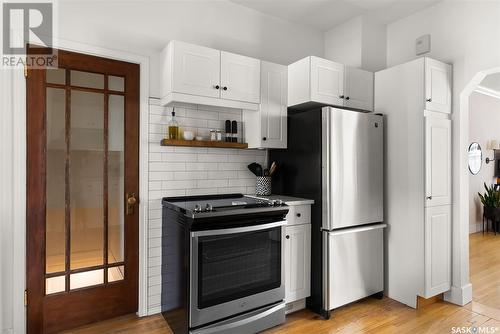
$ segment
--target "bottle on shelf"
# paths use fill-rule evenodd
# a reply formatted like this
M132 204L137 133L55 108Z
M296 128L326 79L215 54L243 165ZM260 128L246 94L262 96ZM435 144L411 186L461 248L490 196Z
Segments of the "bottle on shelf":
M168 125L168 138L166 139L171 139L175 140L179 139L179 128L178 123L175 118L175 109L174 109L171 114L172 116L171 120Z

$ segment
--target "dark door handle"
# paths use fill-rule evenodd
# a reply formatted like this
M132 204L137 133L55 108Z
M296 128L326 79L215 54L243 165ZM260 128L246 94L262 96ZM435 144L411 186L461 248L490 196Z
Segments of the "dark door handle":
M349 97L344 98L347 100L348 100L351 98Z
M339 97L340 99L344 99L344 95L340 95Z
M216 89L220 89L220 86L219 85L215 85L214 88Z
M288 235L286 235L286 239L289 239L291 237Z
M425 100L428 102L432 102L432 98L429 98Z
M300 218L301 217L301 213L297 213L296 216Z
M228 89L225 85L225 87L223 87L223 90L226 91Z
M264 137L262 138L264 142L265 141L267 140L267 137Z

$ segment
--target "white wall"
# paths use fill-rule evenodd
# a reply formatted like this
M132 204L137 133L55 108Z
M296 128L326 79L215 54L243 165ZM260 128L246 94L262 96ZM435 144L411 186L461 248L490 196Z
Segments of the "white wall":
M83 1L63 1L59 5L59 37L63 39L150 56L151 60L150 96L159 98L159 52L170 40L175 39L237 53L287 65L299 59L309 55L323 56L323 34L319 31L260 13L256 11L225 0L193 1Z
M415 39L422 35L430 33L432 42L431 51L427 56L435 58L453 64L453 103L452 107L453 177L453 280L452 293L445 296L448 300L452 299L460 303L470 301L472 297L472 291L469 278L468 261L468 232L469 228L468 219L468 178L465 157L461 154L467 150L467 144L462 138L468 131L468 114L461 114L459 109L460 105L460 94L478 71L500 67L500 2L492 1L447 1L428 8L388 25L387 30L387 65L391 66L408 61L415 58Z
M386 25L368 17L364 16L359 16L331 29L324 34L325 52L325 58L354 67L363 69L374 72L386 68Z
M161 301L161 269L162 261L161 240L162 232L161 209L161 198L169 196L204 195L209 194L236 193L255 194L255 176L247 169L247 165L252 162L256 162L264 166L267 162L267 151L211 148L173 147L164 147L159 144L164 135L172 111L171 107L160 107L157 99L151 99L149 138L149 206L148 289L148 314L160 313ZM219 108L190 105L183 105L175 108L177 119L181 128L206 136L209 130L223 128L223 124L226 119L242 121L242 111Z
M482 217L483 209L477 193L484 193L484 181L488 186L495 183L495 162L487 164L484 161L486 157L493 158L493 151L488 149L489 140L500 140L500 129L498 125L500 124L500 99L475 92L471 95L470 102L469 143L476 142L480 144L483 152L483 163L480 172L476 175L469 174L469 216L470 234L482 230Z
M362 17L358 16L348 21L325 32L324 37L324 45L325 58L357 68L361 68L362 64Z

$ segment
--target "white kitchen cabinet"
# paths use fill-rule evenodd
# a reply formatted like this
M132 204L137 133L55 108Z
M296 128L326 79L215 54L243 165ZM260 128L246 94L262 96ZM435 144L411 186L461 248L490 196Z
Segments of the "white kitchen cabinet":
M346 65L345 74L345 91L344 106L355 109L373 111L374 85L374 74L370 72L347 66Z
M427 110L446 113L451 113L451 100L452 82L451 77L452 69L451 65L429 58L425 58L425 109Z
M313 56L311 56L300 60L288 66L288 106L297 109L310 106L325 105L337 106L370 111L373 111L373 73L359 69L352 68L339 63Z
M425 162L426 206L439 206L451 204L451 120L444 118L429 116L425 116Z
M244 112L243 117L245 140L251 148L276 148L280 149L287 148L287 66L262 61L261 66L260 83L261 95L260 110L253 112Z
M425 282L424 297L428 298L447 291L451 288L451 205L445 205L426 208L425 229Z
M256 103L260 103L260 83L261 73L260 68L261 64L260 60L227 52L221 51L221 91L221 98L225 99Z
M183 42L177 41L171 41L161 53L160 75L161 89L161 105L167 106L178 102L252 110L257 110L260 99L260 60Z
M317 57L311 57L310 68L310 100L320 102L330 105L335 105L342 106L344 102L344 65Z
M417 304L417 296L428 298L450 290L449 278L451 263L451 237L450 208L452 204L451 193L451 122L449 113L429 110L426 102L428 73L428 64L439 64L436 67L449 69L449 65L424 57L375 73L375 112L383 114L389 126L385 127L385 176L384 181L385 203L384 218L388 226L386 234L386 292L388 297L415 308Z
M287 304L310 296L310 280L311 234L311 224L302 224L300 225L286 226L285 247L285 290L285 300Z
M219 97L219 91L216 87L220 82L220 51L209 48L175 41L171 50L173 59L173 65L171 68L171 90L175 92L210 97Z

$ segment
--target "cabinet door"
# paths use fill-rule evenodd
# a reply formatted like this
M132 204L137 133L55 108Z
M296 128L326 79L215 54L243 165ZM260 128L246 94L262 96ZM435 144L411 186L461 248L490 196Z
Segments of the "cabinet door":
M248 57L221 51L221 98L254 103L260 103L260 60Z
M451 120L430 116L425 117L425 168L426 190L426 198L425 202L427 207L432 206L438 206L451 204Z
M344 106L356 109L371 111L373 111L374 78L374 74L371 72L346 66L345 73L345 99Z
M299 300L310 296L310 261L311 239L311 224L302 224L304 225L286 226L285 253L285 284L286 288L285 295L285 300L287 303Z
M449 290L451 286L451 205L426 208L425 231L425 288L424 297L428 298Z
M173 47L173 71L172 88L173 92L202 96L213 97L220 97L220 90L216 87L220 85L220 51L204 47L181 42L175 41Z
M287 148L287 66L280 65L266 62L261 62L261 104L260 108L261 118L261 127L262 143L261 147L268 148Z
M451 113L451 70L452 66L432 59L426 58L425 61L425 95L426 93L425 109L432 111Z
M312 101L329 105L344 106L344 65L316 57L311 57L311 99Z

